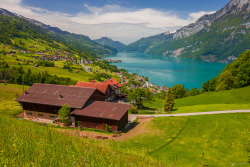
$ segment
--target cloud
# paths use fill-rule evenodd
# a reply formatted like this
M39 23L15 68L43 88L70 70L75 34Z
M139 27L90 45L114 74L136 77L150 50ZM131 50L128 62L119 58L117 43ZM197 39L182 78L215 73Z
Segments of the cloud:
M35 19L46 24L53 26L58 27L62 30L80 34L87 35L92 39L96 39L104 36L108 36L114 40L120 41L126 44L133 42L141 38L158 34L166 31L171 30L185 26L196 21L197 19L205 14L210 14L214 12L206 12L202 11L195 13L190 13L187 18L183 19L176 14L166 11L160 11L155 9L149 8L140 9L126 8L120 5L111 3L100 7L92 6L85 4L84 6L88 12L81 12L74 15L54 11L50 11L45 9L39 8L23 5L22 0L0 0L0 7L16 13L29 18Z

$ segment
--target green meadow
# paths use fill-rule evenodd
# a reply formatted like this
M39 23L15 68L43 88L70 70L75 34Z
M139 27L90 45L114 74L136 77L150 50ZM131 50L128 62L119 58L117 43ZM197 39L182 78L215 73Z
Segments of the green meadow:
M238 89L234 89L226 91L214 92L206 92L202 94L195 96L187 97L180 99L175 99L176 104L175 104L172 112L170 113L187 113L196 112L217 111L229 110L246 109L250 109L250 98L249 94L250 90L250 86ZM164 100L156 99L150 103L145 103L144 105L150 109L148 110L156 110L163 111L163 108L162 108Z
M20 120L13 117L22 112L22 108L18 102L14 101L17 95L21 95L23 91L23 85L8 84L6 85L0 83L0 156L0 166L153 166L164 166L159 162L144 154L139 154L131 150L125 150L118 148L104 146L97 140L74 137L67 133L57 132L53 126L41 125L40 123L36 123L25 120ZM28 89L29 87L25 85L24 89Z
M66 133L60 133L53 130L53 126L42 126L40 124L23 120L14 119L13 116L23 111L22 110L19 103L15 102L16 94L20 95L23 90L22 85L8 84L0 84L0 142L1 166L39 166L39 164L45 164L45 166L67 166L71 165L76 166L101 166L154 166L178 166L200 166L219 167L237 166L233 164L239 164L248 165L248 157L250 155L246 150L250 136L250 113L221 114L215 115L206 115L182 117L174 117L156 118L146 121L140 123L133 131L138 134L130 138L115 141L109 140L96 141L90 139L86 140L73 137ZM233 95L245 92L249 87L230 91L219 92L218 97L222 97L222 93L226 95ZM241 98L235 105L242 105L241 102L247 102L247 99ZM190 107L211 105L206 101L206 104L188 106ZM229 102L230 97L224 97L223 100ZM186 98L186 102L190 98L198 98L198 96ZM216 96L217 92L213 92L211 96ZM25 89L30 88L25 85Z

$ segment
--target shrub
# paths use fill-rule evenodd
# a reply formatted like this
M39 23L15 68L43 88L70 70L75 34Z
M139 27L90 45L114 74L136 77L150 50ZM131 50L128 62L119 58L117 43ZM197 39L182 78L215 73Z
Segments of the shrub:
M136 106L132 106L129 110L129 113L136 114L140 113L139 112Z
M112 127L110 126L107 125L109 124L103 124L105 125L105 129L110 133L112 132Z

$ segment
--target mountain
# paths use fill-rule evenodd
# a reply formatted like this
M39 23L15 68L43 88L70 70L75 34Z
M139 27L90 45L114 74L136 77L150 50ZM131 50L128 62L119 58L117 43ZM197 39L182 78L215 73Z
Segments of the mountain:
M230 62L236 59L240 53L250 49L250 9L249 0L231 0L225 7L213 14L201 16L196 22L182 28L173 33L169 32L164 33L154 36L141 39L127 46L122 50L125 52L141 52L153 54L164 55L175 57L181 57L206 61L211 61Z
M13 13L10 12L4 9L0 8L0 14L11 17L16 17L21 18L26 20L30 23L38 26L44 29L52 35L58 36L58 37L63 39L67 44L76 49L82 52L86 51L87 50L97 55L98 56L103 56L112 54L117 53L117 49L106 45L101 45L98 43L92 40L87 36L78 34L71 33L66 31L62 31L62 30L56 27L52 27L49 25L47 25L36 20L24 17L20 15Z
M102 45L106 45L117 49L117 51L121 51L126 45L118 41L114 41L111 39L107 37L102 37L102 38L94 40L92 40Z

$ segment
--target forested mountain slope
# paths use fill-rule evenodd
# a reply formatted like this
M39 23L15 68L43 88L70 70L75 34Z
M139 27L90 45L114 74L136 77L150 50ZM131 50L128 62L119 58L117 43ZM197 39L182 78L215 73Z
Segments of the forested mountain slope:
M176 57L178 56L181 57L206 61L217 61L230 62L234 60L240 53L245 51L250 48L250 28L249 30L250 25L249 0L231 0L225 7L213 14L209 15L205 15L197 20L195 23L189 25L178 30L174 34L169 33L169 32L154 36L153 37L143 38L129 45L122 50L125 52L142 52L146 53L164 55Z
M103 45L101 45L96 42L92 41L89 37L72 33L66 32L68 31L63 31L56 27L52 27L48 25L46 25L36 20L27 18L24 17L8 11L4 9L0 8L0 14L6 18L13 19L20 18L17 20L23 20L20 22L27 24L34 29L35 25L37 30L37 27L40 27L47 32L47 36L53 36L62 41L66 44L75 49L81 52L88 52L92 54L92 55L101 56L117 53L116 49L109 46ZM32 26L29 24L33 24L34 26ZM1 19L3 18L2 16ZM4 26L3 24L2 27Z
M117 51L121 51L126 45L118 41L114 41L111 39L107 37L102 37L102 38L94 40L92 40L102 45L106 45L117 49Z

